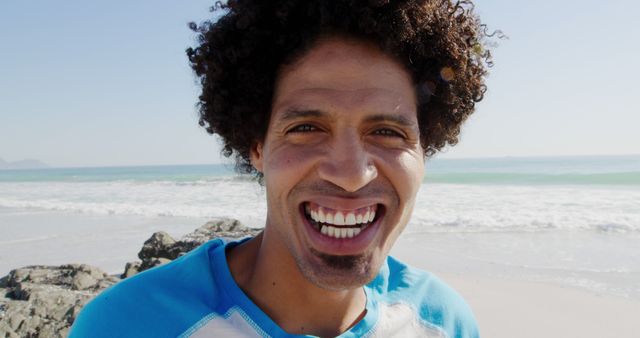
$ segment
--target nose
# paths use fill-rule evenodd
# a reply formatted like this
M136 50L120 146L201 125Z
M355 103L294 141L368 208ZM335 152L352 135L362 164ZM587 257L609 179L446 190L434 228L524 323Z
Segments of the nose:
M318 173L321 179L325 180L334 184L349 192L354 192L360 189L376 178L378 174L377 169L358 134L355 132L345 132L335 137L331 148L318 166Z

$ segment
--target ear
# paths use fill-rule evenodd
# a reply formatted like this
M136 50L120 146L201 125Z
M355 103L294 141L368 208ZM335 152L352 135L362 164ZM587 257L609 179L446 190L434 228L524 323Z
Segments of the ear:
M251 147L250 154L250 159L251 163L256 170L261 173L263 172L263 146L261 142L257 142Z

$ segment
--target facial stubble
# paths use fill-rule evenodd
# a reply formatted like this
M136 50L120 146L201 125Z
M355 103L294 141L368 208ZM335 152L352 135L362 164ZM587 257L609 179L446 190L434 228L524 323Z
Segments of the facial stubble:
M366 254L352 255L333 255L320 252L310 247L309 252L314 256L318 258L320 265L316 264L310 265L305 262L297 261L298 267L307 280L319 287L324 289L336 291L352 289L360 287L368 283L375 277L373 272L378 270L372 266L373 262L372 257Z

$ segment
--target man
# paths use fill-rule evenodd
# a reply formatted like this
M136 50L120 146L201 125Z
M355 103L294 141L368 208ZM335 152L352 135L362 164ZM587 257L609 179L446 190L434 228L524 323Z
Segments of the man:
M382 1L290 1L231 1L221 8L227 12L216 22L192 27L200 33L199 47L187 51L192 67L201 80L200 124L223 138L225 156L236 155L238 171L253 174L265 185L268 208L264 231L258 236L237 242L212 241L167 265L134 276L105 291L84 309L72 329L71 337L293 337L301 335L328 337L479 337L474 318L462 299L433 275L407 266L387 255L409 220L424 173L424 159L447 144L455 144L460 126L482 97L487 53L482 52L480 23L467 4L451 4L448 0Z

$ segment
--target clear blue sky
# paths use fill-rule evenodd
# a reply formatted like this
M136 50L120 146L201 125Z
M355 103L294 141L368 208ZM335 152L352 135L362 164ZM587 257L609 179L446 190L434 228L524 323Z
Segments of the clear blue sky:
M220 161L218 140L206 134L197 124L195 105L198 89L184 53L185 48L194 44L194 34L186 27L189 20L198 22L210 16L208 9L214 1L139 0L135 1L79 1L9 0L0 2L0 158L11 161L33 157L54 166L86 166L213 163ZM634 1L579 1L523 0L505 1L483 0L477 4L478 11L489 27L502 29L509 37L495 51L495 65L488 80L489 92L463 130L460 145L447 150L443 157L542 156L605 154L639 154L640 149L640 67L636 59L638 55L640 4Z

